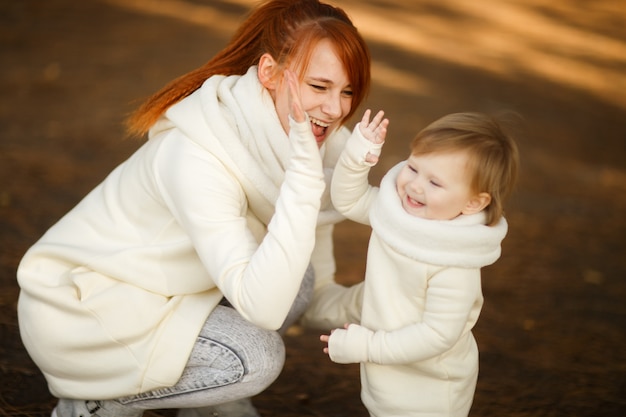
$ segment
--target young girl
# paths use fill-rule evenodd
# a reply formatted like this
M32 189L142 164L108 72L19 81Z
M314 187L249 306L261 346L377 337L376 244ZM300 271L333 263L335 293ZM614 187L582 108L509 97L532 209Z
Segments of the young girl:
M45 376L52 394L60 398L53 416L140 416L145 409L186 408L179 415L225 415L234 409L237 415L258 415L247 399L265 389L280 374L284 359L284 345L278 331L300 317L311 297L315 280L316 294L336 294L335 301L347 290L333 283L334 263L331 244L333 224L342 219L332 207L326 185L349 133L343 125L361 102L370 84L370 57L365 43L343 10L312 0L271 0L254 10L225 49L202 67L180 77L149 99L130 120L130 132L149 135L149 140L57 223L25 254L17 273L21 290L18 308L21 335L28 352ZM307 315L311 323L326 306L313 300Z
M500 244L507 231L507 224L503 216L503 203L511 191L517 176L518 154L516 144L495 118L480 113L460 113L447 115L422 130L412 141L410 157L393 168L383 177L380 188L368 186L367 174L376 161L385 138L388 122L380 111L370 122L367 111L341 156L333 177L331 195L336 208L349 218L373 226L368 252L363 302L359 324L348 324L320 338L328 344L324 349L336 363L361 363L362 400L372 416L467 416L471 406L478 375L478 350L471 331L477 320L483 303L480 268L496 261L500 255Z

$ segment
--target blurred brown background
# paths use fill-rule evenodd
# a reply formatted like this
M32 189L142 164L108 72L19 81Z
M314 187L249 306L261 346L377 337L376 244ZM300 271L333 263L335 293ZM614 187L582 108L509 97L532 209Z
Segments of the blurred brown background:
M622 1L528 0L336 0L353 19L370 45L373 57L373 88L366 105L387 111L391 124L382 161L371 176L374 183L388 167L405 158L410 138L430 121L453 111L513 109L522 114L526 122L520 141L523 167L520 185L506 213L510 227L499 262L483 270L485 306L475 333L481 353L481 370L472 416L566 416L571 417L626 416L626 30L626 8ZM224 45L253 2L249 0L47 0L3 0L0 9L0 416L48 416L55 402L20 343L15 310L18 291L14 274L21 256L39 236L140 144L124 138L122 120L142 99L173 78L202 64ZM358 367L333 364L322 353L317 331L295 328L287 338L288 358L284 372L270 389L254 399L263 416L367 416L359 400ZM337 229L338 278L348 284L362 278L369 229L345 221ZM145 415L173 416L173 411L155 410Z

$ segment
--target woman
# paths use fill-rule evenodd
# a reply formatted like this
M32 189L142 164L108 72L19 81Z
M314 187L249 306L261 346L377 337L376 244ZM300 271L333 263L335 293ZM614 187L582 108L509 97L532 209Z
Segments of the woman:
M279 375L284 359L284 348L279 332L300 316L313 296L306 314L306 322L327 327L356 319L341 316L341 302L353 302L361 296L333 283L332 228L342 218L332 209L326 186L348 133L342 126L361 102L368 88L370 59L365 43L343 11L315 0L272 0L255 9L227 47L204 66L178 79L150 98L130 120L130 132L149 135L149 140L46 233L25 255L17 272L21 290L18 308L21 335L28 352L44 374L52 393L60 399L53 416L140 416L145 409L186 408L180 415L225 415L234 408L237 415L258 415L246 399L262 391Z

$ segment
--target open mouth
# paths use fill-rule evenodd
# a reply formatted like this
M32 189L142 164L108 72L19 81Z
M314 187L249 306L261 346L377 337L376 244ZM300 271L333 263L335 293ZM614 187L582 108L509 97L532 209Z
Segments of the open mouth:
M314 118L310 117L310 121L313 133L317 142L320 143L324 141L326 137L326 133L330 124L326 123Z
M408 196L407 197L406 199L409 206L417 208L424 207L422 206L426 205Z

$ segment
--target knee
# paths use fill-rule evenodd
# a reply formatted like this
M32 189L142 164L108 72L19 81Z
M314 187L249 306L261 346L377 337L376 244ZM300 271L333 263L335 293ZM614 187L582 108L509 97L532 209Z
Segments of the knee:
M233 308L218 306L210 316L201 332L201 336L221 343L233 351L240 359L243 366L243 379L260 388L259 392L271 384L279 375L282 370L285 360L285 347L282 338L278 332L261 328L242 318Z
M285 346L282 338L278 332L259 329L263 335L256 340L255 345L254 359L249 372L254 373L260 384L265 388L278 378L283 368L285 361Z

